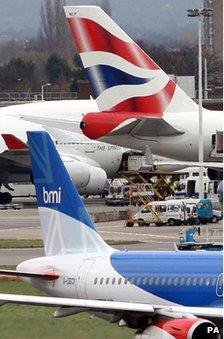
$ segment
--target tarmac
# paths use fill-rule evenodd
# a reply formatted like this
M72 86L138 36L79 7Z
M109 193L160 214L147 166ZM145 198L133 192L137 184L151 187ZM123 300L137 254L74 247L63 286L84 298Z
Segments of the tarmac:
M184 226L167 226L157 227L153 225L148 227L147 226L143 227L136 226L132 227L124 227L124 220L115 220L117 221L95 223L98 232L105 240L126 241L138 241L141 243L135 244L114 246L115 248L123 250L174 250L175 248L174 243L179 243L179 234L183 227ZM41 239L41 232L38 211L39 210L35 207L18 210L12 210L0 211L0 239ZM44 250L41 248L37 248L33 249L0 249L0 265L16 265L22 261L44 255ZM218 224L208 224L202 226L204 231L210 227L222 227L222 220ZM216 239L222 242L222 234L220 234L220 239ZM90 208L87 203L87 209L90 209ZM95 208L91 204L91 209ZM116 209L118 207L112 207Z

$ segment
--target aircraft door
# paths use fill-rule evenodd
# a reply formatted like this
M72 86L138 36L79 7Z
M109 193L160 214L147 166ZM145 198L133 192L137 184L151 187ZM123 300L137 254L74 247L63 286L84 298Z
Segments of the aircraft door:
M217 280L216 287L216 294L217 296L222 297L223 295L223 274L224 273L220 274Z
M92 143L86 143L85 146L85 153L94 153L95 151L95 145Z
M89 272L95 261L96 260L89 259L85 259L87 260L84 260L79 268L77 276L77 286L76 284L77 290L77 297L80 298L86 299L87 298L86 287L86 283L88 275Z

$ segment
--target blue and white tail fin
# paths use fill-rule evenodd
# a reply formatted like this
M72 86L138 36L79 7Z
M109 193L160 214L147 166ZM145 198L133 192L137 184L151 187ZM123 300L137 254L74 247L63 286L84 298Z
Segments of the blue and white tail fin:
M44 132L27 132L32 169L36 192L45 251L46 256L53 255L81 252L104 252L112 250L103 240L97 232L91 219L63 163L48 133Z

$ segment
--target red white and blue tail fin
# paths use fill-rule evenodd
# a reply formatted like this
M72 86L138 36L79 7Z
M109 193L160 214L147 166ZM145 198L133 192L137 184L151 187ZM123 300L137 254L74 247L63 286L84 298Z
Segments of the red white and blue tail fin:
M142 113L147 116L161 118L165 113L184 112L196 110L197 106L169 77L101 8L96 6L64 6L66 16L72 32L73 38L85 69L89 77L94 95L100 111L125 112L135 112Z

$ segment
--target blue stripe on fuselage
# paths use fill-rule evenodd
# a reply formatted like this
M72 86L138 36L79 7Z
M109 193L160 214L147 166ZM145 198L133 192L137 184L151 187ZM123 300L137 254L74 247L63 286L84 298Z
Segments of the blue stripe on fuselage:
M96 65L98 66L93 66L86 68L87 74L91 83L93 90L94 98L96 98L105 90L112 87L120 85L140 85L149 82L150 80L149 78L145 78L137 77L110 66L104 65Z
M135 279L134 284L143 290L151 293L168 301L187 306L210 307L222 307L222 297L216 295L216 284L218 276L222 273L222 253L218 252L158 252L114 252L111 256L111 264L116 271L131 282L134 277ZM152 284L149 284L149 278L154 278Z

